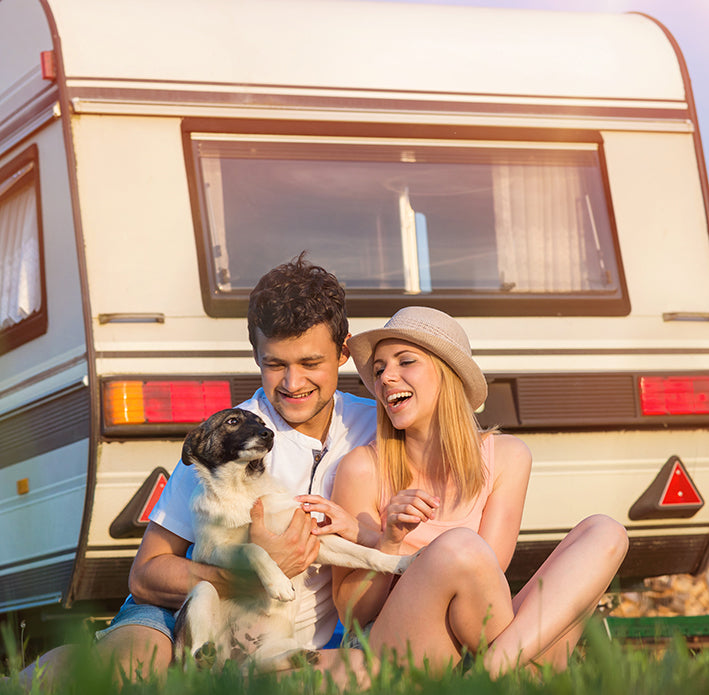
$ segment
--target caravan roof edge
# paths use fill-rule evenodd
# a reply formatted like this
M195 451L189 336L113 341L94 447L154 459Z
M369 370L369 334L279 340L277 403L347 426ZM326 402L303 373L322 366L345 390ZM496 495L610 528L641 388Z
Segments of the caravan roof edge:
M54 17L62 46L64 68L68 79L106 79L256 85L295 85L316 89L387 90L454 93L684 101L686 96L680 68L669 38L658 24L639 14L557 12L342 0L251 0L201 0L198 13L190 0L176 0L167 5L159 0L103 0L99 3L86 3L82 0L45 0Z

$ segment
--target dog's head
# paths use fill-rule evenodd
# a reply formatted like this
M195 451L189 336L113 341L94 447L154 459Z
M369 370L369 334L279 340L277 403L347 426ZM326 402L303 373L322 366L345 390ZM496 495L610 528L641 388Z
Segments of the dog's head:
M211 472L215 472L222 465L233 462L243 463L248 474L257 475L266 470L262 458L272 449L274 437L273 431L267 427L261 418L249 411L235 408L219 411L214 414L187 435L183 445L182 460L185 465L199 464Z

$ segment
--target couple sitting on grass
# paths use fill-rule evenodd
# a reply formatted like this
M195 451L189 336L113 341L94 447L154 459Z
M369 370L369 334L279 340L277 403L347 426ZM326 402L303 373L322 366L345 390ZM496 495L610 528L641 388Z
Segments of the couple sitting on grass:
M628 549L624 526L603 515L588 517L571 530L522 590L512 597L504 573L515 550L531 466L530 451L518 437L479 429L474 412L487 398L486 380L474 360L463 328L445 313L427 307L405 307L380 328L349 337L344 292L333 275L300 257L268 272L251 293L248 314L249 336L263 385L242 407L258 414L275 433L275 446L266 461L268 471L288 487L301 503L284 535L274 535L265 527L261 505L253 507L252 541L265 549L289 577L306 571L306 590L297 620L297 636L304 649L321 649L317 668L336 674L344 670L342 649L322 650L332 634L339 614L344 621L357 620L375 656L387 648L439 669L488 644L483 662L493 676L521 664L547 662L563 670L585 623L615 575ZM186 557L194 536L188 502L197 481L193 470L179 463L154 510L128 580L132 594L109 627L97 636L97 651L112 656L128 675L150 663L156 672L164 671L172 660L174 613L196 582L209 580L223 597L250 591L226 570L193 562ZM330 532L395 555L426 547L402 577L312 565L321 536ZM337 391L338 369L351 354L365 387L374 395L377 403ZM63 646L39 659L48 680L67 664L72 648ZM352 629L346 637L346 663L363 670L364 659ZM317 525L310 512L324 514L324 521Z

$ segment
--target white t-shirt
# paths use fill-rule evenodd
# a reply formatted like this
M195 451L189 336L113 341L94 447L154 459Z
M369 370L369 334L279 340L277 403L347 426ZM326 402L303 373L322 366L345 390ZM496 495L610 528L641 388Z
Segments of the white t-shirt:
M265 458L266 470L283 484L295 495L311 492L329 498L331 494L337 465L342 457L356 447L370 442L376 433L376 410L374 401L335 391L334 406L329 432L324 447L318 439L302 434L288 425L275 410L264 394L263 389L259 389L252 398L238 406L258 414L275 433L275 442L272 450ZM337 615L332 599L330 566L313 565L306 571L305 582L306 590L301 598L296 624L296 638L305 648L316 649L327 643L337 623ZM152 521L190 542L195 539L189 504L191 496L197 483L197 477L193 467L184 465L180 460L149 517Z

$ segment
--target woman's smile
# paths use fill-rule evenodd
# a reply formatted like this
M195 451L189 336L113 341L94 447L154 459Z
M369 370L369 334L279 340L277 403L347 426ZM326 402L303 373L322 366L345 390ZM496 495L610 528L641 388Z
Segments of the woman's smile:
M401 340L388 339L380 342L375 349L373 365L375 380L375 390L377 397L385 407L395 428L402 429L416 425L428 425L435 410L440 388L441 378L429 354L416 346Z

